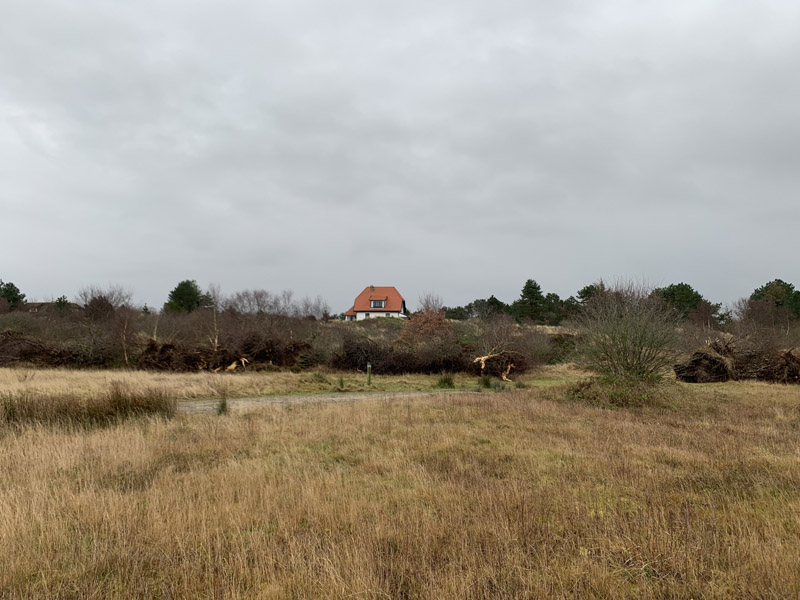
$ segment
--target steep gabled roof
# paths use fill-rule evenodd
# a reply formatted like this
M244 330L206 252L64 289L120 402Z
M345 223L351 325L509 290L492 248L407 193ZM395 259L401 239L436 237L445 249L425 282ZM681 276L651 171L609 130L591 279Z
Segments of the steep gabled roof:
M356 298L353 306L344 315L351 316L355 316L357 312L402 312L404 308L404 299L394 286L367 286ZM377 308L371 308L371 300L385 300L385 307L381 309Z

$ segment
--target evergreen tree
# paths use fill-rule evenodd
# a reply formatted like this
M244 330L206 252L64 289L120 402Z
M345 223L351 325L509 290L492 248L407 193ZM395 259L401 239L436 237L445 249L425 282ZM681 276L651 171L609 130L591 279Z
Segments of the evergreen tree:
M84 307L84 314L91 320L97 322L107 321L115 313L115 308L108 298L104 295L100 295L92 298Z
M521 292L520 298L512 304L511 309L512 314L518 319L530 319L536 322L542 322L544 316L546 300L540 286L535 280L530 279L525 282Z
M443 307L446 319L457 320L465 320L469 318L469 314L467 308L463 306L459 306L455 307Z
M557 293L548 293L544 299L544 310L542 316L544 323L548 325L559 325L564 317L564 304Z
M498 299L493 295L492 295L486 300L486 304L489 310L490 314L499 314L504 312L508 312L509 306Z
M676 310L682 319L689 319L698 323L713 324L719 324L721 304L713 304L707 300L689 284L681 282L661 288L657 288L652 292L668 306Z
M580 301L573 296L571 296L562 302L562 306L566 317L570 317L576 314L580 311L581 305Z
M678 284L672 284L663 288L656 288L653 293L661 298L667 305L675 309L685 319L691 310L696 309L704 299L702 295L698 292L690 285L682 282Z
M508 313L509 307L493 295L486 299L477 299L463 307L457 307L452 309L448 309L453 316L448 316L448 318L474 318L485 319L507 311Z
M768 302L776 308L785 308L791 311L794 316L800 317L800 291L795 290L794 285L779 279L775 279L754 290L750 297L751 300L760 300Z
M22 293L16 285L10 282L5 283L0 279L0 297L6 300L12 311L25 303L25 294Z
M164 310L168 311L184 313L189 313L203 306L207 299L206 295L204 295L195 280L183 280L169 293L168 300L164 306Z
M54 304L57 311L62 316L68 309L70 304L66 296L62 295L55 300Z
M579 290L577 294L579 303L583 305L594 296L605 291L606 287L604 282L601 280L596 283L590 284Z

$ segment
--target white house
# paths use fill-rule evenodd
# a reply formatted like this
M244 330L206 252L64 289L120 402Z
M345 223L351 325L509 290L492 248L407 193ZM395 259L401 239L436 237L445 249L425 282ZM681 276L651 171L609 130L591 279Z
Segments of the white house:
M356 298L354 304L345 314L345 319L349 321L378 317L384 317L407 318L405 301L394 286L367 286Z

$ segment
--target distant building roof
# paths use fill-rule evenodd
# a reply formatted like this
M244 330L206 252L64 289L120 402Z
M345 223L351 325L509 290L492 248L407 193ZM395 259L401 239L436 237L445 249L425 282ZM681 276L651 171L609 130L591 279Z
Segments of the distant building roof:
M394 286L367 286L356 298L354 304L345 314L345 316L355 316L357 312L402 312L404 309L404 299ZM384 300L384 308L373 308L371 300Z
M74 312L82 310L81 306L73 302L69 302L60 306L55 302L27 302L19 306L19 310L26 311L31 313L54 312L60 310Z

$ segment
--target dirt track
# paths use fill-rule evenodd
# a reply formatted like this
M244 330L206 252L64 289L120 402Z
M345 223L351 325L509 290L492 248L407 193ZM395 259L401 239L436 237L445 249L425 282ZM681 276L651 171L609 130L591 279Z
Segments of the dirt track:
M441 390L443 391L391 392L375 393L370 392L352 393L332 393L324 394L251 397L228 399L228 408L231 413L273 405L284 405L307 403L335 403L352 402L366 400L382 400L412 398L437 395L468 394L473 392ZM178 402L178 412L189 414L211 413L216 412L221 399L211 399L209 400L187 400Z

